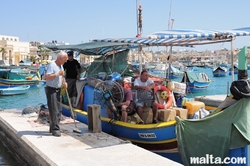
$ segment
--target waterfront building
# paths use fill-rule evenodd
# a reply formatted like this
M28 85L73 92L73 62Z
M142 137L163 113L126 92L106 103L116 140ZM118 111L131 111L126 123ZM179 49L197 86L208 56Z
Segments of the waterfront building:
M19 41L19 37L13 36L0 35L0 48L1 52L0 55L0 60L3 60L5 64L12 65L16 65L23 59L27 59L30 53L30 47L29 42L27 42Z

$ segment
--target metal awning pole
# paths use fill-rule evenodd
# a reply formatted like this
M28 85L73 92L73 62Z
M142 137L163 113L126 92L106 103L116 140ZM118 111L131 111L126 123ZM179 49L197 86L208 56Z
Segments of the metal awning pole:
M112 47L113 51L112 60L112 72L114 72L114 68L115 58L115 49L116 48Z
M168 62L168 57L167 59L168 55L168 47L166 45L166 56L165 63L164 74L164 78L168 78L167 75L167 67L166 69Z
M233 37L231 40L231 69L232 79L232 83L234 80L234 52L233 41Z
M170 60L172 52L172 46L170 46L169 56L169 60L167 61L169 61L168 65L169 63L168 70L168 78L170 82L171 76L171 61Z
M142 47L143 46L139 45L139 53L138 51L139 57L138 55L139 59L139 69L141 74L142 70Z

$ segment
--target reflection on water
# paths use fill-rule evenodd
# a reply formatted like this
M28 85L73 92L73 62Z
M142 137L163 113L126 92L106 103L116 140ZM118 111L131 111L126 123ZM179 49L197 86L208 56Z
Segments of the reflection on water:
M25 94L9 96L0 96L0 110L15 108L22 109L28 106L35 106L39 104L40 103L47 104L46 98L44 90L44 86L42 86L40 87L28 89L30 90ZM19 166L20 165L18 161L14 158L12 153L11 152L5 144L4 145L0 139L0 165L17 166Z

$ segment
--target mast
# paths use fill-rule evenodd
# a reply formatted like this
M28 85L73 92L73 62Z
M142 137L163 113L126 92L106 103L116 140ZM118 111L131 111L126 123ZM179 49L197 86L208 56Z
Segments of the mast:
M136 37L141 37L142 35L142 5L140 4L140 0L135 1L137 2L136 6L137 12L137 33ZM142 70L142 63L141 65L142 61L142 45L139 45L138 55L139 63L139 69L141 73Z
M171 14L172 4L172 0L170 2L170 9L169 14L168 27L168 31L170 28L170 24Z
M170 57L172 53L172 46L170 46L169 55L167 59L169 61L168 70L168 78L170 82L171 74L170 76L171 70L171 64ZM171 27L171 31L173 29L174 19L171 19L172 23Z
M165 68L164 73L165 77L167 77L170 81L170 63L169 63L168 68L168 78L167 76L166 72L167 73L166 69L167 63L167 61L169 61L171 52L172 52L172 47L171 45L170 49L169 53L170 52L167 58L166 59L165 64ZM173 29L173 25L174 19L171 19L171 15L172 5L172 0L170 1L170 5L169 15L168 24L168 30L170 30L170 20L172 20L172 24L171 29ZM166 56L168 53L168 48L166 45Z

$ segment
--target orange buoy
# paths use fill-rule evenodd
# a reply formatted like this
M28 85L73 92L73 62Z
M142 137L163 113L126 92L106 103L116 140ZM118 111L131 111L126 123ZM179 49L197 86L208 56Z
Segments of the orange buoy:
M168 94L169 95L167 99L166 104L164 104L158 103L158 108L161 109L168 108L172 106L173 101L173 97L172 93L167 87L159 85L160 86L155 86L154 91L155 94L157 91L166 91Z

